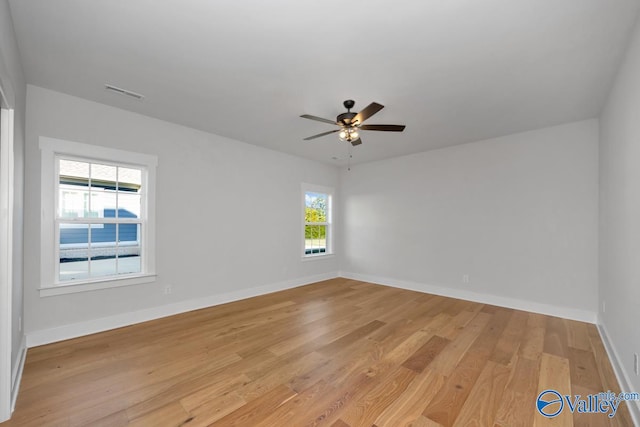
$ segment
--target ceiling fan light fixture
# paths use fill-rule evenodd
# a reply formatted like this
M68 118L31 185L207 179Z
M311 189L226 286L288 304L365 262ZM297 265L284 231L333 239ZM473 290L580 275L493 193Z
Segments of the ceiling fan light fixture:
M353 140L355 140L360 136L356 127L346 127L341 130L339 134L339 138L343 141L345 141L349 142Z

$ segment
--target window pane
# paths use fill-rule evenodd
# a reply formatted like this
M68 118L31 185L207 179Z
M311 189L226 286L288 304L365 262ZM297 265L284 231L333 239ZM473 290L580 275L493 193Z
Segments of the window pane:
M91 277L95 278L111 276L116 274L116 266L115 245L112 250L113 254L111 255L98 255L104 250L101 248L99 249L95 255L94 255L92 250L91 269Z
M87 186L64 184L61 181L59 189L59 205L58 214L60 218L85 218L89 216L89 191L87 191Z
M92 186L104 187L105 186L115 189L115 185L117 177L117 167L113 166L93 163L91 165L91 174Z
M62 248L62 245L78 245L82 244L86 245L88 241L88 224L66 224L62 223L64 224L60 224L60 243Z
M118 258L118 274L135 274L141 272L141 255L124 255Z
M63 281L85 279L88 277L88 224L60 224L59 273L59 281Z
M327 222L327 202L328 198L327 194L318 193L312 192L305 192L305 222Z
M101 224L90 224L90 246L89 250L90 266L90 273L91 277L102 277L116 274L116 242L117 224L112 224L105 223Z
M309 255L312 254L326 253L326 226L322 225L305 225L305 254Z
M139 194L126 192L118 192L118 214L119 218L140 218L141 204L141 197Z
M113 190L92 187L90 193L91 211L88 217L95 218L116 218L116 207L117 201L116 196L116 192Z
M124 191L134 191L138 192L141 186L142 180L142 171L138 169L119 167L118 170L118 176L119 190Z
M89 196L88 189L90 165L86 162L75 161L59 159L59 198L58 215L62 218L83 218L88 216L89 206Z
M63 177L75 181L80 181L86 185L89 177L89 162L84 162L60 159L59 164L59 174L61 178Z
M140 224L119 224L119 244L123 246L128 246L139 245L140 241Z
M141 266L141 228L140 224L120 224L119 233L118 258L118 274L126 274L139 273L142 271Z
M95 218L116 218L116 189L117 167L100 164L91 164L90 210L90 217Z

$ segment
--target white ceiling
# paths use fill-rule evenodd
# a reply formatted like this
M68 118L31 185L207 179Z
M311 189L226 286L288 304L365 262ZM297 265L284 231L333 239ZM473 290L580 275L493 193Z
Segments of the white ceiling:
M330 125L298 118L305 113L332 119L343 110L341 101L354 98L357 111L375 100L387 107L366 123L406 124L405 133L362 132L363 145L353 148L354 163L376 160L598 116L622 57L640 4L637 0L327 0L247 0L225 1L187 0L9 0L26 76L29 83L307 158L330 163L347 155L347 145L333 135L307 142L302 138L331 129ZM142 102L104 91L105 82L146 95Z

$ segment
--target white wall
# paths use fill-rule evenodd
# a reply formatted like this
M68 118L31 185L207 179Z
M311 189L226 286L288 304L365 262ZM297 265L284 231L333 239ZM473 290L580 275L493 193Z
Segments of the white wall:
M12 272L13 276L12 297L12 341L11 345L12 355L12 372L16 372L19 361L23 333L19 326L19 320L23 314L23 213L24 161L25 109L26 87L10 14L9 3L5 0L0 0L0 79L3 85L9 86L14 96L15 105L12 106L14 110L14 208L13 219L14 223L13 236L13 261Z
M596 119L579 122L357 166L341 174L344 258L340 270L351 275L454 296L471 298L543 312L594 321L597 308L597 287L598 125ZM469 283L463 283L464 274L469 274Z
M640 78L640 26L636 26L627 55L601 117L600 154L600 299L606 303L606 313L600 313L600 317L627 377L631 391L640 391L640 378L633 373L633 352L640 354L640 333L638 311L640 307ZM637 415L640 421L640 410L636 407Z
M112 316L119 321L137 321L136 312L156 313L158 307L193 300L211 301L217 295L243 295L242 291L267 285L284 286L337 273L337 258L302 262L301 249L301 182L336 187L340 176L336 168L284 154L29 85L27 92L26 190L25 205L25 250L29 255L25 261L25 309L27 313L25 329L29 336L38 336L37 341L47 341L47 330L66 325L89 324L99 328L107 323L95 320ZM40 157L37 140L43 136L158 155L157 184L157 283L42 298L37 291L40 281L39 265ZM163 295L165 285L174 287L171 295ZM87 332L82 327L65 331Z

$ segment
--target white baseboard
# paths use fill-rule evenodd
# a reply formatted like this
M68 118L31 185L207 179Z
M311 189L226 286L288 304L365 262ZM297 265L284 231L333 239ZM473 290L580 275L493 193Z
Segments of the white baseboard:
M370 275L347 272L339 272L341 277L420 292L476 302L532 312L591 323L597 323L597 313L591 311L534 302L518 299L445 287Z
M247 289L195 299L188 300L133 312L129 312L107 317L99 318L77 323L27 333L26 344L28 348L92 334L177 314L218 305L253 297L302 286L308 284L338 277L336 271L319 275L305 277Z
M26 344L26 336L23 335L21 342L19 351L18 356L18 361L14 367L12 372L11 389L11 412L14 411L20 385L22 375L26 358L27 349Z
M607 352L619 384L622 389L619 391L633 392L637 391L631 389L631 383L630 378L620 362L619 354L611 339L606 327L600 318L597 326L603 343ZM635 425L640 427L640 401L629 401L628 406Z

